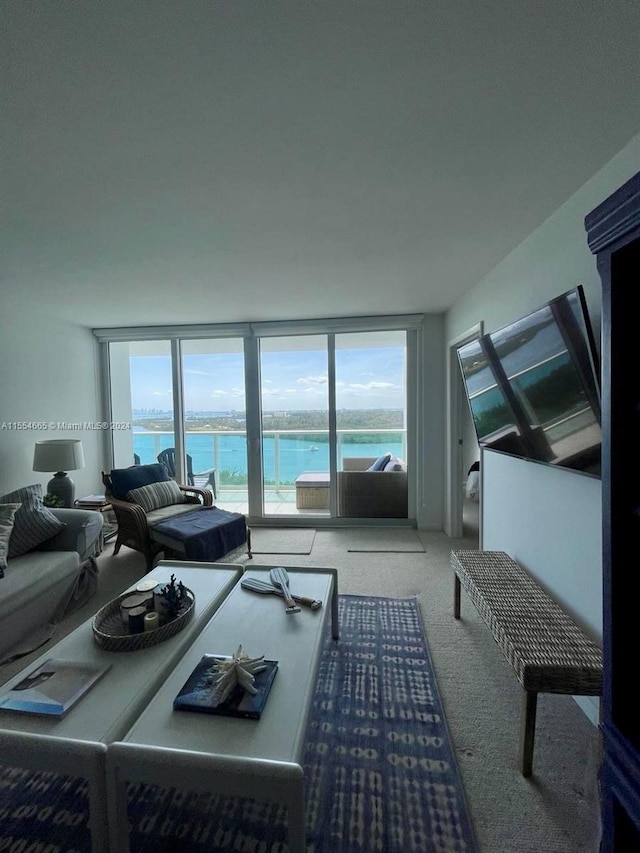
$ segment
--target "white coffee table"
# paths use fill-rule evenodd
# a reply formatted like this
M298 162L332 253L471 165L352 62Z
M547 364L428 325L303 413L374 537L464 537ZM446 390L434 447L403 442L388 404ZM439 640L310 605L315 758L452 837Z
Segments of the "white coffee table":
M85 662L110 663L112 667L63 718L59 719L0 710L0 753L3 763L85 777L89 783L90 821L93 853L107 853L108 841L105 779L105 759L108 743L123 736L164 680L166 674L182 656L240 578L242 571L240 566L163 561L145 577L167 583L173 573L195 594L195 613L189 623L175 636L154 646L130 652L111 652L99 647L93 638L92 619L88 620L6 683L2 689L9 689L48 658L53 657Z
M129 824L127 815L126 782L145 782L170 787L281 802L288 807L289 849L294 853L305 851L304 781L302 763L302 751L326 623L331 617L333 638L338 638L337 605L337 571L329 568L288 569L292 592L324 601L321 609L314 611L303 606L301 613L287 616L283 599L249 592L236 585L121 742L110 743L107 750L107 786L111 849L123 853L129 850ZM173 700L204 653L233 654L240 644L249 655L278 660L280 664L261 718L256 721L173 710ZM268 580L268 566L252 566L244 575Z

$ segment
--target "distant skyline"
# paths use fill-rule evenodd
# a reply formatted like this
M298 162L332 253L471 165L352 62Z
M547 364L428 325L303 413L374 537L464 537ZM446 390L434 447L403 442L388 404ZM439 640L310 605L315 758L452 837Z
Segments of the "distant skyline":
M405 351L403 347L385 347L336 350L336 404L338 409L405 408ZM299 411L327 408L328 392L327 356L325 351L304 350L293 352L264 352L261 359L263 411ZM244 358L242 353L184 355L185 410L208 412L245 411L244 374ZM130 363L132 409L170 411L172 407L171 374L171 356L131 356Z

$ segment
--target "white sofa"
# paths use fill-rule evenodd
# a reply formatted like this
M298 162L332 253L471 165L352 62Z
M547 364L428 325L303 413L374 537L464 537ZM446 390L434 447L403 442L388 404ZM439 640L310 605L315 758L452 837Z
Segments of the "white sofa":
M101 513L76 509L54 509L49 510L66 526L61 531L29 552L9 559L0 582L0 664L36 647L52 635L55 625L62 617L88 600L95 590L97 579L97 567L95 559L101 548L102 517Z

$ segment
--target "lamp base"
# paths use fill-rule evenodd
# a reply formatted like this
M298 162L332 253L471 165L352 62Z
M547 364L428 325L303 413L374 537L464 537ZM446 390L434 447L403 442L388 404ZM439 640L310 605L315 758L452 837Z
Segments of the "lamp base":
M57 472L47 485L47 493L58 497L60 506L72 508L73 507L75 495L75 485L72 479L68 476L66 472Z

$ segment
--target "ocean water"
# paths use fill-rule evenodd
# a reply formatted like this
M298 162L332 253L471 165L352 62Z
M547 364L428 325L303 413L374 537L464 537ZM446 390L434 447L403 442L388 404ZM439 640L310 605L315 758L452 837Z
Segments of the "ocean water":
M304 471L329 471L329 452L327 439L320 436L312 440L266 436L263 441L264 476L267 480L287 484L293 484L298 475ZM217 468L219 482L229 482L232 478L247 479L247 447L244 436L199 434L187 434L187 452L192 458L193 471L197 474L212 468ZM166 434L143 434L133 431L134 452L138 454L142 464L157 462L157 454L163 449L173 446L173 436ZM402 442L381 442L376 439L376 443L341 444L341 456L378 456L389 452L399 457L403 456ZM276 440L278 449L279 472L276 472ZM342 459L338 459L340 469ZM217 451L213 448L217 442Z

